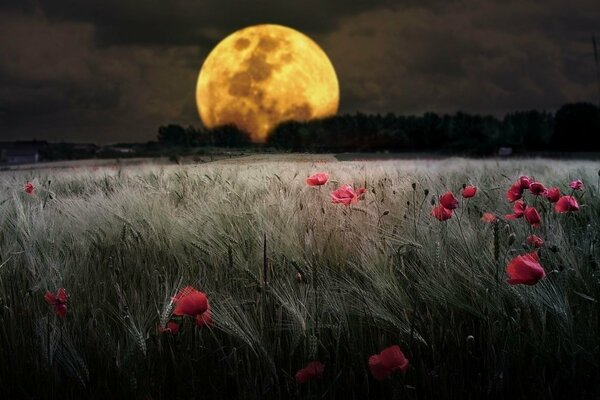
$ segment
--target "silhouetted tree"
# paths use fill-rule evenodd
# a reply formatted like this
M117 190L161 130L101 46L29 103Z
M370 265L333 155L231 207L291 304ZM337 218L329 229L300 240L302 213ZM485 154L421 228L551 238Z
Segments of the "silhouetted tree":
M554 133L552 137L551 144L554 149L562 151L578 151L582 150L591 151L596 151L600 150L599 140L600 138L600 109L591 103L572 103L562 106L557 112L555 118Z
M207 135L212 138L211 143L216 146L229 147L242 147L246 146L250 143L249 139L249 135L239 129L234 125L225 125L208 130Z
M158 139L159 143L171 146L184 146L188 147L193 145L195 140L194 138L195 134L195 130L185 129L179 125L170 124L166 126L161 126L158 131Z

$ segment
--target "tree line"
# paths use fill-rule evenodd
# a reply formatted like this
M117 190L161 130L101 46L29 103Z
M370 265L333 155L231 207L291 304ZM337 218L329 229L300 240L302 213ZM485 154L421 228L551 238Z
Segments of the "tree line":
M492 116L476 115L460 112L450 115L440 115L430 112L419 116L404 116L391 113L370 115L361 113L338 115L323 119L304 122L289 121L281 124L273 131L265 146L285 151L333 152L414 151L425 151L482 155L496 154L501 147L511 148L513 152L560 151L600 151L600 108L590 103L571 103L563 106L555 113L533 110L508 113L502 119ZM246 134L233 126L225 126L213 129L168 125L159 128L158 139L159 143L172 146L195 147L204 146L241 147L256 146L249 142Z

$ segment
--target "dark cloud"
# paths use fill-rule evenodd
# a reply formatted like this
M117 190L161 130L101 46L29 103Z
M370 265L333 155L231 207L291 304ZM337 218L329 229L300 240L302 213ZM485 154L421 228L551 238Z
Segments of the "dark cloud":
M38 1L25 0L29 8L40 8L49 17L64 20L89 22L95 26L98 44L109 45L118 44L213 45L226 34L249 25L260 23L277 23L296 28L309 33L334 31L340 18L374 8L391 6L395 2L391 0L357 0L353 1L337 0L324 2L319 0L291 1L268 0L250 1L228 0L175 0L169 1L147 0L68 0Z
M203 60L216 43L234 30L257 23L277 23L293 27L306 33L318 42L330 57L337 71L341 89L341 112L419 113L426 111L447 112L464 111L500 114L511 110L537 108L552 110L569 101L593 101L597 98L591 34L600 34L600 4L597 0L549 1L524 0L492 1L461 0L449 1L382 1L310 0L301 1L149 0L3 0L0 7L0 140L37 138L55 140L84 140L104 142L124 140L152 140L158 126L166 123L199 124L194 98L197 75Z

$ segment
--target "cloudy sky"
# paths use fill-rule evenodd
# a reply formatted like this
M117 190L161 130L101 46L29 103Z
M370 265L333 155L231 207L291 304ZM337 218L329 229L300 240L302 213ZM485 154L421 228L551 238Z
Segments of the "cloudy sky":
M408 114L434 111L439 113L461 111L501 115L508 111L533 108L552 110L569 101L598 101L591 35L600 36L600 0L505 0L499 1L451 0L332 0L266 0L260 1L204 0L4 0L0 1L0 140L31 139L106 142L153 140L161 123L200 124L195 105L195 85L201 64L212 48L223 38L235 30L258 23L277 23L300 30L320 44L332 61L340 82L340 113L368 112Z

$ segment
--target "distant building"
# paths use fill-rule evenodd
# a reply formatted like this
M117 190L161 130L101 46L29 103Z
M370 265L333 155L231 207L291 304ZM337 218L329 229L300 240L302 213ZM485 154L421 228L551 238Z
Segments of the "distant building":
M92 143L74 143L76 144L72 144L72 151L77 154L90 155L95 155L100 150L100 146L97 145Z
M108 153L127 154L132 154L136 152L136 149L132 147L129 147L117 145L106 145L102 147L101 152L104 153Z
M10 165L36 163L40 161L40 149L46 145L46 142L30 141L32 142L0 142L0 164L6 164Z
M512 155L512 148L510 147L500 147L498 151L498 155L501 157L508 157Z

